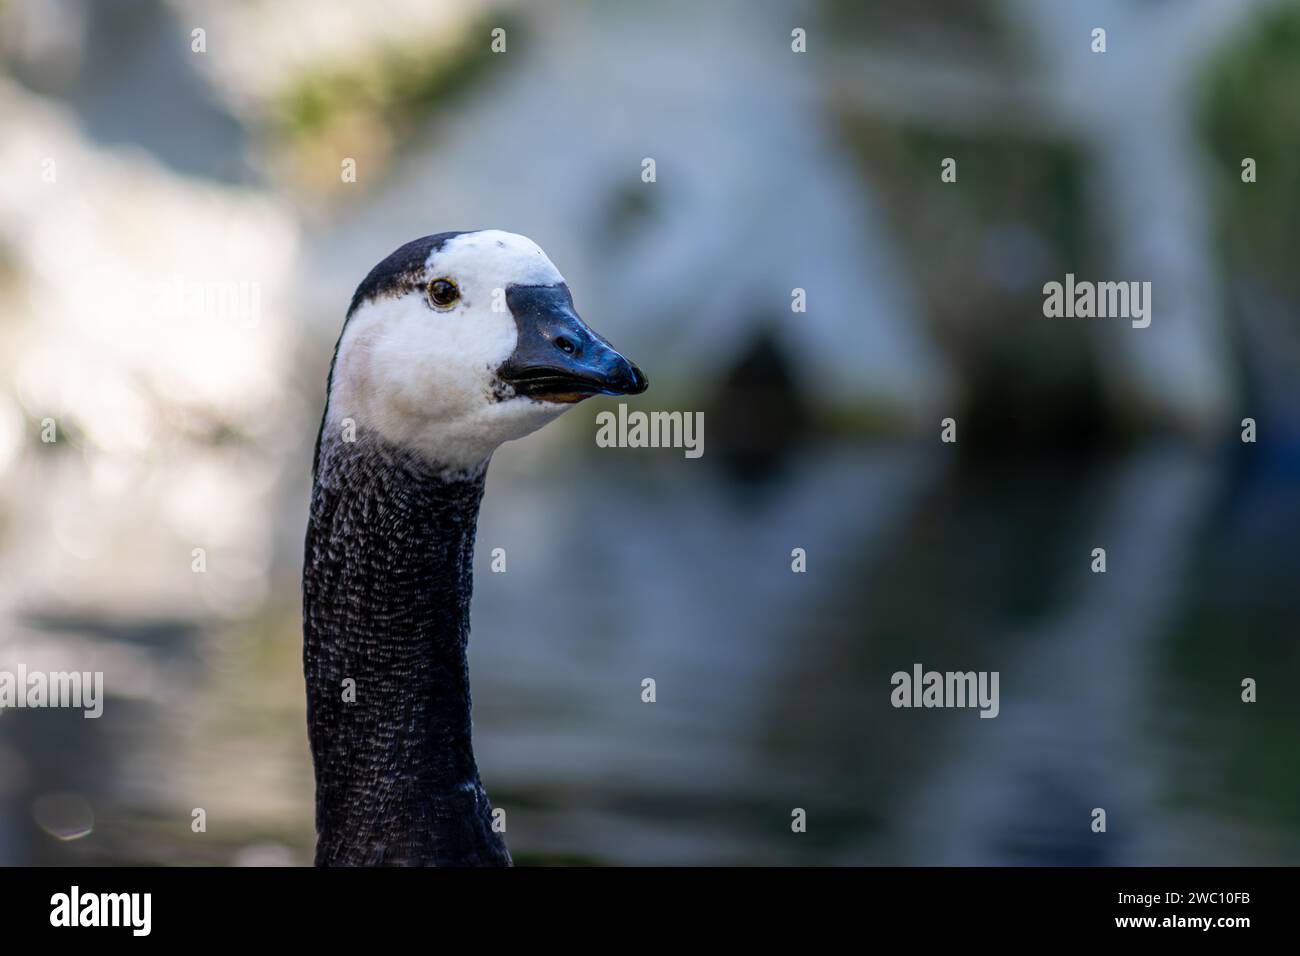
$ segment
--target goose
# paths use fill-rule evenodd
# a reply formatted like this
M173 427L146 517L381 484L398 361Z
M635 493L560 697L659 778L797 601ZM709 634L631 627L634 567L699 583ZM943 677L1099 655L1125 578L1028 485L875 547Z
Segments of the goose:
M476 526L489 459L501 443L530 434L590 395L638 395L648 387L644 374L578 317L566 282L546 254L527 237L496 230L438 233L406 243L376 265L356 289L335 348L315 453L303 572L303 626L308 728L316 785L316 865L512 865L473 756L467 648Z

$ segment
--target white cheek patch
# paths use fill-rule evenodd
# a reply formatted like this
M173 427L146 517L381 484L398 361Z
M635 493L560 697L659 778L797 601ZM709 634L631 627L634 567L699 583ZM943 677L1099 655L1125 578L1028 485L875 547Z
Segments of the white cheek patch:
M552 420L569 406L518 398L501 401L494 393L497 369L514 351L517 335L512 314L480 309L438 312L428 307L420 295L416 294L364 304L353 314L341 339L330 392L326 428L335 437L354 431L358 440L371 433L390 443L423 454L427 459L452 471L471 471L482 465L502 442L526 435Z
M351 316L340 341L326 416L326 428L336 435L345 433L346 418L353 421L358 441L369 431L389 442L419 453L450 470L472 470L482 465L501 442L524 436L561 414L569 406L523 398L499 399L496 372L515 350L518 329L509 308L493 311L494 291L513 285L552 285L565 281L540 248L524 237L491 229L456 237L430 256L425 278L453 278L462 292L459 301L447 311L431 307L422 288L397 297L386 296L361 304Z

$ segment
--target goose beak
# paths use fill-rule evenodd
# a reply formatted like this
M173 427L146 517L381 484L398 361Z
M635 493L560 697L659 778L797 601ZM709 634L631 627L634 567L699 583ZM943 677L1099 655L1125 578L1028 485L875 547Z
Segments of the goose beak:
M516 394L543 401L573 403L596 394L624 395L641 394L649 384L642 371L585 324L575 312L567 285L559 284L547 286L509 286L506 291L507 303L514 317L518 334L516 348L510 357L498 370L498 377L513 388Z

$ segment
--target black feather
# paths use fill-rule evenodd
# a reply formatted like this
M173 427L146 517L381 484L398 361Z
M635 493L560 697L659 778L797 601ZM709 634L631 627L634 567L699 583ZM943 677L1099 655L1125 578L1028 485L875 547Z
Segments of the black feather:
M471 702L467 655L474 541L485 475L447 478L422 459L368 436L352 443L332 435L319 450L306 542L303 579L304 663L308 695L308 724L317 784L317 865L510 865L510 857L501 834L492 831L491 806L478 774L471 743ZM356 702L344 702L344 679L356 680Z

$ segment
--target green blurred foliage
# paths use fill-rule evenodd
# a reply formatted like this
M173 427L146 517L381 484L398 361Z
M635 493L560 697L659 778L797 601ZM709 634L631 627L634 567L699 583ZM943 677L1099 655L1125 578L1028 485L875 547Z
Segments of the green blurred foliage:
M473 87L487 74L486 66L493 55L488 40L494 27L505 28L510 43L519 43L521 28L517 20L495 13L489 18L480 18L455 38L421 38L402 45L391 45L356 61L323 65L302 75L280 96L272 111L274 132L292 141L328 135L337 127L357 119L380 124L389 135L399 140L409 133L421 118L444 108Z
M1242 41L1231 45L1206 71L1201 125L1214 161L1222 167L1227 187L1219 192L1219 218L1223 253L1233 269L1264 280L1293 300L1300 300L1300 275L1295 268L1295 251L1300 241L1300 123L1300 6L1287 4L1254 21ZM1257 181L1252 184L1241 183L1242 160L1249 156L1257 161Z

